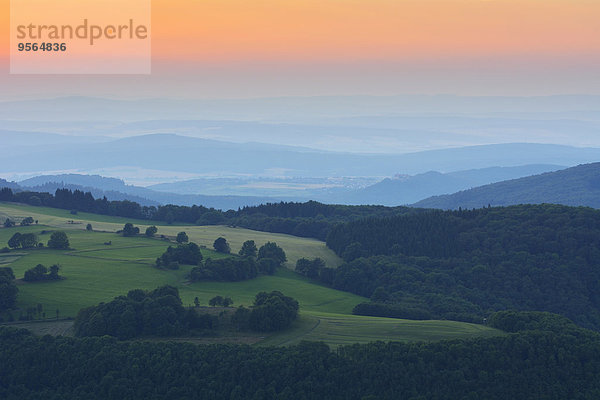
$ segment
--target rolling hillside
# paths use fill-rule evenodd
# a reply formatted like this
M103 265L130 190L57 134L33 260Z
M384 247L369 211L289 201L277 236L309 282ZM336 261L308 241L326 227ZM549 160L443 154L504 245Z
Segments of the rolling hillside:
M254 334L249 336L181 338L196 343L242 342L263 345L288 345L304 340L322 341L334 346L380 340L414 341L496 336L502 333L486 326L448 321L419 321L355 316L351 314L353 307L366 298L327 287L284 268L273 274L238 282L189 282L186 275L192 266L183 266L178 270L161 270L154 267L154 260L172 243L158 238L135 237L127 238L114 233L128 220L143 228L146 222L82 213L73 216L64 210L0 203L0 219L9 217L18 222L27 215L37 219L39 224L26 227L0 228L0 248L16 231L36 233L40 242L46 242L54 228L68 233L71 246L69 250L34 249L26 250L20 249L0 254L0 266L12 268L17 278L23 277L24 271L40 263L48 265L59 262L64 280L44 283L31 283L19 282L18 309L12 312L17 319L24 310L41 304L50 318L58 308L61 317L74 317L81 308L108 301L134 288L151 289L161 285L169 284L177 287L186 306L192 304L196 296L204 306L215 295L231 296L235 306L251 304L256 292L278 290L298 300L300 304L300 317L291 328L272 335ZM292 268L299 257L321 257L331 266L337 266L341 261L323 242L286 235L264 233L238 228L158 225L158 235L172 236L179 231L186 231L192 241L204 246L202 250L204 257L218 258L224 256L210 250L214 237L223 236L230 242L233 252L237 251L244 240L253 239L259 245L267 241L276 241L288 254L288 267ZM69 334L70 324L61 320L52 322L27 322L22 326L40 334ZM94 231L85 231L88 222L93 225Z

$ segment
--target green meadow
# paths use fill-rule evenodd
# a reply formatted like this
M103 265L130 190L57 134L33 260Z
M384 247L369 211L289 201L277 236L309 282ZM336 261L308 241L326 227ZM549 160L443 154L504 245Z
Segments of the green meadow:
M211 249L214 240L220 236L226 238L230 245L232 252L237 253L245 240L254 240L259 247L268 241L275 242L284 249L288 258L287 266L293 268L298 259L304 257L320 257L331 267L339 266L341 259L322 242L314 239L294 237L290 235L262 232L239 228L220 226L169 225L118 217L103 216L94 214L82 213L71 215L69 211L43 207L37 207L0 202L0 221L4 221L8 217L14 218L18 221L28 216L32 217L41 224L57 229L75 231L79 230L84 231L87 223L91 223L95 231L115 232L123 228L124 223L130 222L139 227L142 234L149 225L156 225L158 229L158 236L163 235L174 238L178 232L185 231L191 241Z
M374 340L407 342L414 341L431 341L455 339L470 337L487 337L499 335L499 331L481 325L450 321L420 321L351 315L314 312L305 312L295 322L291 329L271 336L260 342L260 345L292 345L304 340L325 342L334 347L359 343L367 343Z
M366 299L356 295L322 286L290 270L299 257L321 257L332 267L339 265L340 259L320 241L290 236L222 226L176 226L158 225L158 237L123 237L115 233L127 222L132 222L144 232L148 222L80 213L72 216L68 211L4 203L0 203L0 222L8 217L17 220L31 215L39 224L26 227L0 228L0 249L16 231L37 233L39 241L46 244L53 230L63 230L68 234L71 250L36 249L26 250L13 250L8 253L0 253L0 266L10 266L18 279L22 278L25 271L40 263L46 265L61 264L60 274L66 279L54 282L31 283L19 282L18 307L22 310L42 304L47 317L55 317L58 308L60 317L74 317L81 308L108 301L135 288L150 289L167 284L178 287L183 303L191 306L196 296L203 306L215 295L231 297L235 306L252 304L256 292L278 290L298 300L301 312L300 317L289 330L260 338L259 345L288 345L304 340L323 341L333 346L377 340L435 340L465 337L497 335L501 332L483 326L449 321L413 321L351 315L352 308ZM244 240L253 239L259 246L268 241L274 241L283 248L288 256L288 269L282 268L273 275L240 282L202 282L190 283L186 277L192 266L183 266L178 270L162 270L154 267L154 260L174 243L168 239L185 230L191 240L201 245L204 258L228 257L211 250L213 240L220 236L226 237L232 248L232 252L237 252ZM91 223L95 231L85 231L86 224Z

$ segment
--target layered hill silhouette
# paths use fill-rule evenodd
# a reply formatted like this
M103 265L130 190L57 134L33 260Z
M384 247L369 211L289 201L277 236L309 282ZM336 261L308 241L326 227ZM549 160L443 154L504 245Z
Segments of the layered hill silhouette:
M498 166L509 167L536 164L551 164L568 166L597 161L600 157L600 148L581 148L557 145L529 143L514 143L472 146L398 154L374 154L322 151L308 148L260 143L237 143L195 138L172 134L149 134L95 143L70 142L53 145L33 143L29 146L15 146L11 151L0 153L0 164L4 173L29 174L44 171L68 172L76 169L81 172L111 168L137 168L158 171L175 171L208 176L234 176L238 175L304 177L383 177L398 174L419 174L431 171L449 172Z
M80 190L86 192L91 192L94 197L99 198L105 197L109 200L125 200L134 201L145 206L156 206L160 204L173 204L190 206L200 204L210 208L225 209L236 209L240 207L256 205L274 201L275 200L268 197L238 196L230 196L192 195L160 192L137 186L127 185L120 179L103 177L96 175L68 174L44 175L27 179L18 183L0 179L0 188L9 187L14 190L23 190L53 193L58 189Z
M455 193L455 192L492 183L529 176L552 171L560 170L566 168L557 165L535 164L511 167L493 167L444 173L433 171L411 176L397 176L393 178L387 178L373 185L345 195L347 202L351 204L375 204L389 206L394 206L410 204L432 196Z
M586 206L600 209L600 162L584 164L561 170L528 177L504 181L474 188L448 195L434 196L412 204L416 207L447 209L470 208L478 208L490 206L504 206L520 204L534 204L549 203L573 206Z

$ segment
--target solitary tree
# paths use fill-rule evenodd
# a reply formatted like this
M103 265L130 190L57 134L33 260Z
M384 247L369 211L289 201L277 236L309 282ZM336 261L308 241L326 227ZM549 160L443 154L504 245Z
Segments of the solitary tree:
M177 235L176 239L177 243L183 244L181 243L187 243L189 240L188 235L184 232L179 232Z
M248 240L243 243L241 250L239 251L239 255L243 257L256 257L257 253L257 248L255 242L252 240Z
M287 261L286 255L283 249L274 242L268 242L260 248L258 252L258 259L269 258L273 259L277 262L278 266L280 266Z
M48 247L55 249L68 249L69 247L69 241L67 236L65 232L60 231L56 231L54 232L53 232L48 243Z
M8 218L7 217L4 223L4 227L7 228L13 227L16 224L13 221Z
M222 253L230 253L230 247L225 238L221 237L219 237L214 241L213 246L213 247L217 252Z
M86 226L86 230L89 231L93 231L93 228L91 223L88 223Z
M145 234L148 237L152 237L156 234L158 230L156 226L151 226L146 229Z

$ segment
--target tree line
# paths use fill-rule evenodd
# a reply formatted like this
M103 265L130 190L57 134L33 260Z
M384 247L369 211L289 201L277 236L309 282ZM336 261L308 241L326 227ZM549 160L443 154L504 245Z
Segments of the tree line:
M0 267L0 312L6 311L15 307L17 299L18 289L15 282L15 277L13 271L10 267Z
M189 278L192 282L205 280L216 281L240 281L255 278L260 274L271 275L287 261L286 255L283 249L274 242L267 242L257 250L256 246L253 240L248 240L243 244L238 256L216 259L207 259L203 262L199 262L197 267L192 268L189 274ZM224 238L218 238L215 242L214 246L215 250L222 252L229 251L229 246Z
M190 206L167 205L159 206L142 206L138 203L126 200L118 201L110 201L105 197L96 200L91 193L78 190L57 189L54 194L28 191L13 192L11 188L1 188L0 193L0 201L20 202L36 206L45 206L69 210L155 221L169 223L189 223L199 225L228 225L244 227L249 229L277 233L282 233L325 240L330 231L336 224L373 216L385 216L421 212L421 210L405 207L361 206L328 205L312 201L301 203L289 202L271 203L263 205L246 207L236 210L223 211L198 205Z
M240 281L254 278L260 274L271 275L286 262L287 258L283 249L273 242L268 242L258 249L253 240L247 240L243 245L238 255L234 255L230 257L215 259L208 258L204 260L199 246L192 242L179 244L175 247L169 246L165 252L156 259L156 267L167 269L178 269L181 264L194 266L190 271L188 277L192 282L209 280L214 281ZM224 238L218 238L215 242L215 250L224 253L229 253L229 245Z
M324 344L307 342L287 347L253 347L245 345L209 345L199 346L187 343L139 341L120 342L110 337L71 338L46 336L37 337L24 330L0 327L0 397L6 399L139 399L149 400L169 398L178 399L352 399L431 399L448 400L463 399L514 400L535 399L597 399L600 388L600 338L598 334L575 327L560 328L562 322L542 322L544 318L534 317L539 323L527 323L532 317L513 315L500 318L524 323L525 330L490 338L414 343L380 342L340 347L333 351Z
M76 336L81 337L109 335L124 340L142 336L156 336L169 337L210 332L217 327L219 317L205 313L200 313L198 298L195 307L184 307L177 288L166 285L150 291L138 289L129 291L126 296L119 296L110 302L100 304L80 310L74 322L74 331ZM252 308L238 307L231 318L237 329L263 332L280 330L288 327L297 316L299 308L298 301L277 291L271 293L263 292L257 293ZM232 304L232 299L216 296L210 300L209 305L228 307Z

